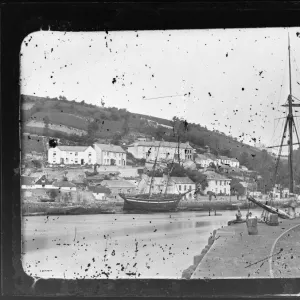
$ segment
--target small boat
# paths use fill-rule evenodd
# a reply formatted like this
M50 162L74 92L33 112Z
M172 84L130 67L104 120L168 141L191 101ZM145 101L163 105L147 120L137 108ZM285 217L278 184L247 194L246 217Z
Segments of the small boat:
M288 214L282 210L274 208L274 207L264 204L261 202L250 196L247 196L248 200L260 207L267 211L268 212L273 214L277 214L278 216L279 217L283 219L292 219L292 217Z

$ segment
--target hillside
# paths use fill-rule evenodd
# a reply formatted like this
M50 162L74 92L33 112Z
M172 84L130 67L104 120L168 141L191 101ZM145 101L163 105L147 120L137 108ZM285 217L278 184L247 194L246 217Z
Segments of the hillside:
M23 133L35 134L39 136L52 137L60 138L65 144L71 144L90 145L94 140L99 140L116 144L124 144L132 143L136 137L145 137L154 138L158 140L164 139L166 141L177 141L177 137L175 137L173 128L177 128L182 142L189 141L198 153L202 153L205 146L209 146L213 154L237 158L241 164L257 172L262 175L264 182L263 186L270 188L275 165L274 157L270 156L266 151L261 151L256 148L238 141L237 139L216 131L211 131L199 124L187 123L187 130L182 130L178 129L184 123L175 117L172 121L143 114L138 114L129 112L125 109L118 109L114 107L106 107L93 105L82 102L69 101L64 97L54 98L23 95L21 96L22 110L22 129ZM34 147L34 142L25 137L22 140L24 152L28 149L38 152L42 151L43 147ZM278 180L286 183L286 168L281 165L282 173ZM297 176L297 181L300 181L300 176ZM297 169L300 169L300 165L297 164Z
M130 113L124 109L110 108L106 108L88 104L83 102L68 101L65 97L55 98L41 97L22 95L22 109L23 132L48 136L58 133L62 137L75 136L73 135L83 136L88 133L88 128L90 123L97 120L98 129L95 133L95 138L101 138L112 139L118 133L124 136L126 134L129 138L140 134L168 140L172 140L172 129L173 121L142 114ZM242 143L231 137L225 135L216 131L211 131L198 124L189 124L189 132L181 138L188 140L196 147L203 147L207 144L216 154L223 151L230 150L230 155L234 157L239 157L244 151L249 155L258 153L259 150L251 146Z

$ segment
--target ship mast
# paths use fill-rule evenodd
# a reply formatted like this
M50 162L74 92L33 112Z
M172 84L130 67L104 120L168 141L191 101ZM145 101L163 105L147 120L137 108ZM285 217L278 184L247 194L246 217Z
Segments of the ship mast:
M288 146L289 148L288 164L289 168L289 192L292 194L294 191L294 183L293 160L293 145L299 145L300 142L293 115L293 107L300 107L300 104L293 104L294 99L300 101L300 100L293 96L292 95L292 83L291 66L290 43L290 39L288 34L288 44L289 66L289 93L287 101L287 104L281 105L284 107L288 107L288 114L286 118L284 129L282 137L280 146L271 146L267 148L271 148L280 147L275 169L274 180L274 184L276 184L276 179L279 162L283 146ZM293 129L295 130L297 137L298 142L293 144ZM283 145L284 140L286 136L287 128L289 137L287 145Z

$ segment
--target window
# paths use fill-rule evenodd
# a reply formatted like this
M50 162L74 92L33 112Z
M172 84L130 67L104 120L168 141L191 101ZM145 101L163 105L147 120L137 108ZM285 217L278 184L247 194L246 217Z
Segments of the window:
M190 184L189 189L190 192L192 190L192 186Z
M78 162L77 158L76 160L75 158L75 164L79 163Z
M53 156L56 156L56 152L53 152Z
M181 185L179 185L179 191L181 191Z
M78 152L75 152L75 156L78 156Z
M88 156L91 156L91 153L88 153Z
M184 191L186 191L186 185L184 185Z
M216 179L216 185L218 185L218 181Z

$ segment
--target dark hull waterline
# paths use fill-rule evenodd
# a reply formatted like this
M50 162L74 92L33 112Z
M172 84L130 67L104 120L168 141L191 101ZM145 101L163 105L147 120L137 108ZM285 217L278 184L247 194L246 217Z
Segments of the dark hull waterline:
M119 195L123 198L124 202L123 210L126 211L134 211L157 212L164 212L175 211L177 208L180 201L182 197L178 195L171 197L166 196L166 197L161 196L148 198L146 197L130 196L121 194Z

